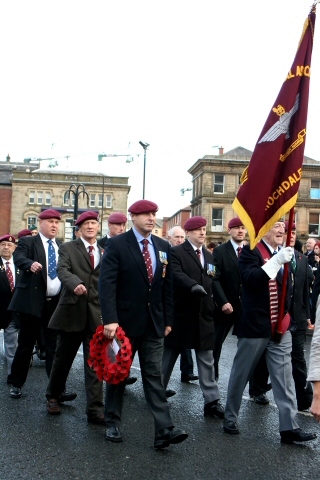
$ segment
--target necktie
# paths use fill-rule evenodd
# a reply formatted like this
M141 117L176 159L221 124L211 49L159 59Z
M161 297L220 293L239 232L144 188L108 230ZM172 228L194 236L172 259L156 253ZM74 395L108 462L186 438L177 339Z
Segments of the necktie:
M10 267L10 262L6 262L6 273L9 283L11 291L15 290L14 289L14 282L13 275L12 271Z
M296 262L295 255L293 255L291 261L292 269L294 274L296 271L297 264Z
M56 278L57 277L56 266L57 266L56 261L56 255L52 240L50 240L52 239L48 240L48 275L52 280Z
M91 244L90 246L88 246L90 260L92 268L93 270L94 268L94 256L93 252L94 248Z
M142 252L146 267L149 281L151 285L153 278L153 274L152 263L148 247L148 243L149 243L147 239L142 240L143 248Z
M237 247L237 253L238 259L240 256L242 251L242 247Z

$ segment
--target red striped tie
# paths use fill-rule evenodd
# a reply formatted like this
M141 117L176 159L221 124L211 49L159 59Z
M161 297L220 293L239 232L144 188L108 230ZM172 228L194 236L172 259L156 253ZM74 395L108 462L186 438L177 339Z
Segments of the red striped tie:
M149 241L146 239L142 240L143 248L142 252L146 266L148 277L150 284L152 283L153 278L153 274L152 263L148 247Z
M10 262L6 262L6 273L9 283L11 291L15 290L14 289L14 282L13 275L12 271L10 267Z

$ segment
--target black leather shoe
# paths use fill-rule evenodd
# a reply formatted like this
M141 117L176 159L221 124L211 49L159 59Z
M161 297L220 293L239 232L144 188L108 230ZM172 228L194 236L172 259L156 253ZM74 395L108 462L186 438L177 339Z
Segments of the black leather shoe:
M263 393L262 394L255 396L254 395L252 396L253 400L256 404L263 405L267 405L269 404L269 400L266 395L267 394Z
M169 390L171 389L167 390L166 391L166 398L169 398L175 395L177 393L173 390Z
M230 434L238 434L240 433L238 427L237 423L229 421L225 421L223 427L224 432Z
M199 376L192 374L181 374L181 382L186 383L191 382L189 381L194 381L199 379Z
M87 420L87 422L92 424L105 426L106 425L105 421L104 416L103 414L99 415L88 415Z
M297 428L297 429L285 431L280 432L281 440L282 443L288 444L292 444L295 442L303 442L313 440L318 436L314 433L311 433L303 432L301 428Z
M77 394L73 392L69 392L65 391L58 397L58 402L61 403L70 401L74 400L77 396Z
M224 418L224 408L218 399L215 401L205 405L204 408L204 416L209 416L213 418L217 418L222 419Z
M137 377L133 377L129 376L125 381L126 385L130 385L134 384L137 380Z
M10 396L11 398L15 398L16 399L21 398L22 393L21 392L21 388L17 387L11 386L10 391Z
M113 442L118 443L123 441L121 433L118 427L112 426L113 427L109 427L106 429L106 433L105 438L110 441Z
M299 404L297 408L299 410L297 411L304 412L309 411L312 402L308 402L304 404Z
M175 444L180 443L187 439L188 435L186 432L178 428L174 427L170 427L161 430L155 434L154 448L159 449L168 447L171 444Z

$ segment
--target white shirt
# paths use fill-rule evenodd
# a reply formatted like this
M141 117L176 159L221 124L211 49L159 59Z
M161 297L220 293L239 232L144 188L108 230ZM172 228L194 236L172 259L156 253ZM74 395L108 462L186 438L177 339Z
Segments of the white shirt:
M242 244L237 244L237 243L233 241L234 240L230 238L230 241L234 249L237 256L237 257L239 256L238 253L237 249L240 247L242 250L243 246L243 242Z
M190 244L196 253L196 250L200 250L200 262L203 268L205 263L202 247L203 246L198 247L194 246L190 240L188 238L188 240ZM197 253L196 254L197 256Z
M40 237L42 241L46 257L47 283L47 289L46 296L49 297L58 295L61 289L61 283L57 275L53 280L49 277L48 272L48 245L49 247L48 240L50 240L46 237L40 232L39 233ZM52 244L55 250L56 254L56 262L58 262L58 246L55 240L55 238L52 238Z

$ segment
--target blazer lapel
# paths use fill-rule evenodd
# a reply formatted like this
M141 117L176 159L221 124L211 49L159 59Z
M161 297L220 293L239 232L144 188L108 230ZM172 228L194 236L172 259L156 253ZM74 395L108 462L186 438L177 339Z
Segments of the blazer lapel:
M46 255L43 243L39 234L38 235L33 238L35 238L34 243L34 247L37 254L38 260L44 268L42 268L41 273L43 277L45 283L47 286L47 266Z
M83 256L85 260L88 264L88 265L92 270L91 262L89 256L89 252L87 251L83 242L79 237L78 239L76 239L77 246L79 250Z
M10 287L9 281L5 269L6 271L6 268L2 261L1 257L0 260L0 264L1 274L1 278L5 285L8 289L9 291L11 290Z
M232 244L231 245L231 241L229 240L226 245L226 250L229 256L232 261L236 266L238 269L238 258Z
M190 243L191 242L187 241L183 244L185 249L189 254L193 260L201 270L203 269L202 265L193 247Z
M128 247L131 254L134 258L141 273L147 283L149 284L149 280L148 278L146 266L141 252L140 247L134 234L132 230L130 230L127 235L127 237Z

